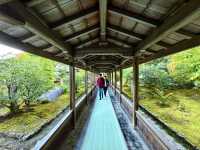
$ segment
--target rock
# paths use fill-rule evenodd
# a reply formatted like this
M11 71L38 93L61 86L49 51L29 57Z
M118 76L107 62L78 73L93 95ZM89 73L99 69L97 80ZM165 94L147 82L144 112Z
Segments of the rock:
M51 90L46 93L42 94L38 99L39 101L44 102L48 102L55 101L57 97L58 97L64 93L64 89L56 87L57 88L55 88Z

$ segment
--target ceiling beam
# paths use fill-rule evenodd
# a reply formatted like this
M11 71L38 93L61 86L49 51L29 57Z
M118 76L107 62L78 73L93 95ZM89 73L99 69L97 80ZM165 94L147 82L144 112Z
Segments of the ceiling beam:
M99 0L99 4L100 18L100 39L103 41L105 41L106 37L106 28L107 14L107 0Z
M120 33L121 34L135 39L139 40L143 40L145 38L144 35L143 35L129 31L130 30L127 30L115 25L110 25L109 23L108 28L109 30Z
M169 34L183 27L192 21L200 16L199 10L200 8L200 1L198 0L191 0L184 4L182 8L167 19L164 22L164 23L154 30L145 40L141 41L139 45L136 48L136 55L141 50L149 48L152 45L156 43L161 40Z
M129 18L130 19L136 22L141 23L150 27L156 27L160 25L158 24L160 24L158 20L153 20L155 19L148 18L144 16L138 15L140 14L130 12L126 10L121 9L113 6L109 6L108 9L108 11L114 14Z
M125 30L127 29L123 29L117 26L109 25L108 28L109 29L115 32L117 32L123 35L134 38L140 40L146 39L145 38L145 36L137 33L130 33L132 32ZM155 44L157 44L163 47L166 47L167 48L171 46L171 45L161 41L160 41ZM134 47L137 45L135 44L131 45ZM112 37L111 35L110 37Z
M166 56L179 52L190 49L191 48L195 47L200 45L200 34L199 36L195 36L195 37L188 40L184 40L172 46L167 49L163 50L161 50L158 52L149 57L148 57L145 59L140 61L140 63L144 63L152 60L155 59Z
M35 5L42 4L40 3L47 1L45 0L31 0L25 4L30 7L34 7Z
M68 25L75 21L80 20L82 19L90 16L93 15L98 12L98 7L96 6L94 7L92 7L87 9L82 12L80 12L74 15L66 17L65 18L54 23L49 24L49 27L55 29L63 26L64 25Z
M132 49L128 48L124 48L122 47L109 44L110 45L100 46L92 46L94 45L85 48L77 49L76 50L74 56L77 59L82 59L90 55L95 55L93 56L102 55L100 56L105 55L121 55L119 56L127 58L131 57L132 53Z
M117 38L113 36L108 35L108 37L107 35L108 39L111 39L117 42L119 42L125 45L132 46L134 47L136 44L137 43L131 43L121 39Z
M161 46L167 48L171 47L172 45L162 41L157 42L156 44Z
M107 60L97 60L93 61L95 60L91 61L87 61L87 65L89 66L93 66L97 64L103 64L101 65L108 64L119 65L120 63L114 60L109 59L111 60L105 59Z
M130 12L126 10L121 9L113 6L109 6L108 9L108 11L114 14L115 14L125 17L129 18L129 19L134 21L145 25L151 27L155 27L153 28L160 26L161 24L162 23L158 20L152 19L153 18L148 18L144 16L134 13ZM189 37L193 37L194 35L194 34L189 32L185 30L181 30L183 29L176 31L177 33L185 35Z
M76 48L80 48L78 47L83 46L89 43L99 39L99 37L94 37L90 38L79 43L73 46Z
M98 25L94 25L94 26L89 27L81 31L75 33L71 35L64 37L64 40L67 42L71 40L75 39L82 36L86 34L88 34L95 31L99 29L99 26Z
M0 2L0 6L1 5L8 3L12 1L15 1L13 0L1 0Z
M52 53L45 51L44 51L41 49L37 47L35 47L29 44L25 43L23 43L17 39L10 36L0 31L0 43L4 44L11 47L21 50L25 52L26 52L37 55L43 57L59 62L66 64L70 63L68 61L61 58L57 57Z
M71 46L68 44L63 42L61 38L59 37L50 29L44 24L41 21L40 23L40 19L29 9L25 7L22 3L17 0L10 3L9 4L9 8L15 13L15 17L16 16L25 23L25 27L27 28L32 32L37 35L41 37L53 45L58 48L62 51L68 52L66 53L68 54L66 55L71 56Z

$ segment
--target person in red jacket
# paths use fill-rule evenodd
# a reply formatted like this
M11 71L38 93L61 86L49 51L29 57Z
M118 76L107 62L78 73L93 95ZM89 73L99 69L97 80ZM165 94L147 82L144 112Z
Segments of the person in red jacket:
M99 74L99 78L97 80L97 85L99 89L99 94L100 100L103 98L104 92L105 81L103 77L102 78L102 74Z

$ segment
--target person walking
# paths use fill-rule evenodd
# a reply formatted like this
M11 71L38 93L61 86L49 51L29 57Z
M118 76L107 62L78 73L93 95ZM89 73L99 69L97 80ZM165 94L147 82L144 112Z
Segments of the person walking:
M107 91L110 84L109 79L108 81L107 76L104 76L105 83L104 90L104 94L106 98Z
M97 79L97 83L99 90L99 94L100 100L103 98L104 92L105 81L102 75L103 74L99 74L99 78Z

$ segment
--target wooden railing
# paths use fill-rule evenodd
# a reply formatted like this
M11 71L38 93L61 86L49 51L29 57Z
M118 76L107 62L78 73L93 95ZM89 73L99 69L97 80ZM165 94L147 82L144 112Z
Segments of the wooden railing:
M57 143L60 143L58 142L65 139L62 139L63 136L69 134L69 132L73 130L73 117L72 110L69 110L69 111L57 124L46 136L36 143L35 147L32 149L37 150L55 150L57 147ZM87 104L86 101L87 97L92 103L92 101L96 96L96 89L94 86L88 93L88 95L85 94L79 98L76 102L76 107L75 105L76 111L77 119L79 119L81 113L85 105Z

